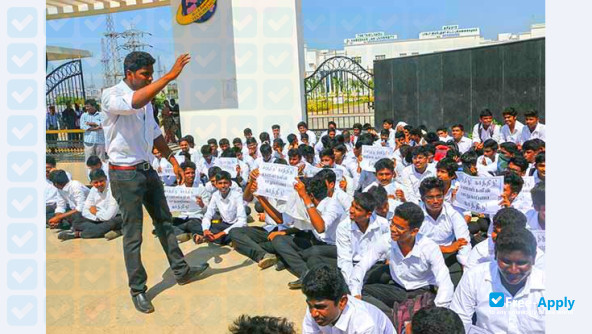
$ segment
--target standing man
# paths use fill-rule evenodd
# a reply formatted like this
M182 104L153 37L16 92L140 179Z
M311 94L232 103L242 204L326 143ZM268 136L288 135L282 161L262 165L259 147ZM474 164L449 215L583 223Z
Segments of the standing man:
M118 84L103 91L101 104L105 115L103 126L105 132L107 153L110 158L110 184L112 193L120 208L123 219L122 231L125 261L133 303L137 310L144 313L150 313L154 311L152 303L146 296L146 288L147 275L141 261L142 226L143 222L142 202L152 218L155 230L178 283L183 285L196 280L208 268L207 263L191 268L186 262L173 231L172 218L165 196L161 180L150 164L152 147L156 147L172 165L181 185L184 180L183 172L154 120L152 108L150 102L168 83L177 78L190 59L188 53L178 57L172 69L157 81L152 82L154 58L146 52L132 52L126 56L124 63L125 78Z
M177 138L182 138L182 135L180 123L180 111L178 103L177 105L175 99L171 98L170 101L171 114L176 125L176 134Z
M75 124L76 120L76 113L72 106L70 102L66 103L66 109L62 111L62 117L67 130L77 129L76 128ZM75 134L71 133L68 133L68 139L70 140L74 140Z
M94 99L85 100L85 105L86 113L82 114L80 122L81 129L85 130L84 135L84 145L85 161L88 161L88 157L95 155L99 157L104 164L106 162L105 149L105 138L102 125L104 117L104 113L97 112L97 105Z

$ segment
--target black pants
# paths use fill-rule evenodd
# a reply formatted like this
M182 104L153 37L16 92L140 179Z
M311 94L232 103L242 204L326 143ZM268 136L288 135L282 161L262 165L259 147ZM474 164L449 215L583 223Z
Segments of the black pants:
M337 267L337 249L335 245L325 244L327 245L316 245L309 248L301 252L301 254L305 261L309 270L319 265L324 264L334 267Z
M306 273L308 269L307 264L301 253L304 250L316 245L325 245L325 243L316 239L314 235L311 231L299 231L293 235L278 236L273 239L272 244L276 252L281 258L281 259L292 272L299 278Z
M258 263L267 253L275 253L272 242L267 239L269 234L263 227L239 227L231 230L229 234L232 241L234 241L235 250L241 254L248 257Z
M173 228L175 235L178 235L186 233L197 234L203 235L203 232L201 223L202 223L201 219L195 218L173 218Z
M175 277L179 279L186 275L190 269L179 246L173 230L172 217L164 193L162 182L156 172L152 168L148 171L128 170L109 170L111 191L119 206L123 220L122 228L124 257L132 296L146 291L147 274L141 262L141 253L143 218L142 203L152 219L155 230Z
M209 229L210 232L214 234L221 232L228 228L232 226L232 224L229 224L225 222L220 222L218 223L212 223ZM226 245L230 243L231 239L228 233L220 238L213 242L222 245ZM196 233L203 236L203 231Z
M460 263L458 263L457 256L458 252L454 252L456 253L443 254L446 266L448 267L451 279L452 282L455 288L458 284L460 280L462 277L463 272L462 267Z
M107 221L102 222L100 221L93 221L81 216L72 223L72 227L74 231L81 231L80 237L85 239L90 238L102 238L108 232L112 230L120 230L122 227L123 220L120 214Z

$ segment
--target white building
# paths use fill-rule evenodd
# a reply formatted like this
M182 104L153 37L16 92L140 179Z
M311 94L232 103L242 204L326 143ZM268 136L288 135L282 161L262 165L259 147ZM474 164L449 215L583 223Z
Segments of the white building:
M332 57L337 56L345 56L345 50L331 50L325 49L321 50L317 49L309 49L305 43L304 47L305 61L305 68L306 76L310 75L326 60Z

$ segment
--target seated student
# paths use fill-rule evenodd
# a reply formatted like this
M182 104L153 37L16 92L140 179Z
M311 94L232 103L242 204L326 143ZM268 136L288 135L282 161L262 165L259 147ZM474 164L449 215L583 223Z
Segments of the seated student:
M425 216L425 220L422 225L419 233L429 238L439 245L451 274L452 281L456 284L462 274L462 269L458 264L464 266L471 248L469 231L465 220L460 213L449 204L444 202L444 183L437 178L431 177L422 181L419 188L422 202L421 206L424 211Z
M545 153L544 151L536 155L535 162L535 171L533 174L534 179L536 184L540 182L544 182L545 180L545 172L546 174L545 165Z
M245 187L247 183L250 170L248 166L238 158L236 154L234 150L230 149L222 152L220 157L227 158L236 158L238 159L238 163L236 167L236 177L231 180L235 182L242 188Z
M372 186L381 185L387 192L389 200L389 211L394 212L395 208L402 203L407 201L406 197L409 192L405 185L398 181L395 174L394 161L388 158L384 158L377 161L374 166L376 173L375 171L376 180L363 190L365 192L369 190Z
M516 144L512 142L505 142L500 145L499 150L497 172L498 175L503 174L507 169L508 164L510 159L515 156L521 154Z
M317 167L324 168L332 168L340 171L348 183L353 183L352 178L348 169L342 165L336 164L336 161L333 149L331 148L326 148L320 152L319 157L320 157L320 161Z
M387 129L383 129L380 133L380 140L376 142L377 146L387 147L391 147L394 148L395 144L394 140L391 140L390 137L391 132Z
M61 240L66 240L78 238L100 238L104 237L109 241L121 235L121 231L123 219L119 213L119 207L115 199L113 198L105 172L100 168L92 171L90 175L92 187L86 199L80 216L73 220L71 230L66 230L59 233L57 237Z
M537 139L526 140L522 145L522 150L524 158L528 161L529 165L529 169L526 175L532 175L535 171L534 167L535 163L536 155L543 151L543 147L544 141Z
M394 143L394 136L396 132L396 129L392 128L394 127L394 123L393 119L384 119L383 122L382 127L383 125L383 130L387 130L389 133L389 139L393 141Z
M519 175L519 176L524 177L526 176L529 165L528 161L522 156L520 155L516 155L509 160L507 169L514 172Z
M47 221L48 226L53 229L57 228L64 229L70 229L72 221L80 217L87 197L89 193L89 189L84 185L78 181L69 179L66 173L62 170L53 170L49 176L50 180L58 190L58 198L54 216Z
M229 172L221 171L215 175L217 191L212 195L205 214L202 221L203 236L199 233L194 236L194 242L198 244L204 241L215 242L224 245L228 244L230 240L228 233L234 228L242 227L247 225L247 216L243 202L243 195L239 188L231 189L232 183ZM220 222L216 223L211 221L217 211L220 215Z
M335 132L335 135L339 135L342 134L342 131L338 129L337 128L337 124L333 121L329 121L327 127L328 125L328 129L321 133L320 137L324 137L322 136L327 135L332 131Z
M200 151L195 149L195 145L194 138L192 135L187 135L183 137L187 142L189 146L189 153L191 156L193 160L198 161L201 159L201 153Z
M467 152L472 146L472 141L468 138L464 136L464 128L462 124L456 124L451 127L452 131L452 135L454 143L458 146L458 149L461 154Z
M375 181L375 176L373 172L364 170L360 167L363 160L362 151L364 146L373 146L373 141L372 136L366 134L362 134L356 143L353 151L355 159L357 164L356 169L356 173L352 181L355 186L355 190L361 190L365 189L368 185Z
M243 156L248 156L249 151L247 145L243 145L243 143L241 139L237 137L235 138L234 138L232 143L233 145L233 147L237 148L242 152Z
M482 171L477 168L478 156L476 152L471 150L466 152L461 155L462 171L467 174L471 176L482 177L488 177L493 176L486 172Z
M230 148L230 143L228 139L227 138L224 138L220 139L218 143L219 143L219 152L220 154L224 152L225 151Z
M375 185L377 186L370 187L367 192L373 196L376 205L375 210L375 214L381 217L387 219L385 220L390 221L394 215L394 210L390 210L388 195L385 189L379 185Z
M464 324L466 331L473 322L473 318L476 317L475 326L486 330L490 333L545 333L545 316L538 307L539 302L544 296L544 272L535 267L536 249L536 241L532 233L523 228L505 228L497 237L495 244L495 261L483 263L465 272L454 294L450 309L459 315ZM504 305L492 312L490 292L503 293Z
M481 172L489 173L492 174L496 173L498 164L498 143L492 139L488 139L483 142L482 147L483 154L478 157L477 164L477 169Z
M255 138L251 138L247 139L246 145L248 149L248 156L252 158L254 162L255 160L256 161L261 155L259 151L259 147L257 142ZM255 169L256 168L254 164L255 163L251 166L251 170Z
M501 129L500 134L500 143L511 142L515 144L521 144L521 138L524 125L521 122L517 121L518 112L512 107L510 107L505 109L502 113L504 120L504 124Z
M344 137L343 145L347 147L348 152L352 157L353 155L353 146L352 137L349 130L344 130L342 133L343 139Z
M526 213L527 221L527 228L533 231L542 231L546 230L545 211L545 182L539 182L531 189L531 193L533 205L533 209Z
M205 179L205 175L206 177L209 169L214 166L216 158L211 154L211 149L209 145L203 145L201 148L202 159L196 164L197 170L199 171L201 179Z
M353 182L354 177L357 173L357 162L354 155L348 155L348 151L347 147L343 144L339 144L333 147L334 159L335 157L334 163L343 167L347 170L347 174L344 175L348 176Z
M278 139L274 139L272 144L273 156L274 159L287 159L287 152L285 149L285 144L281 138L276 138Z
M375 306L355 298L349 294L347 284L338 269L324 265L313 267L303 280L302 291L306 297L307 311L302 324L302 334L336 333L361 333L384 334L396 334L395 330L390 319Z
M95 155L90 155L86 162L87 170L87 175L89 182L91 181L90 174L93 170L99 169L103 170L107 178L107 182L109 182L108 171L108 163L103 163L99 157Z
M251 170L250 166L244 159L243 153L242 152L239 148L235 147L232 148L228 150L228 151L233 153L227 153L228 157L236 157L238 160L239 165L240 169L240 173L244 183L241 187L245 187L247 180L248 182L248 175L250 174Z
M503 189L502 198L500 202L500 207L515 207L520 210L520 207L516 207L519 203L515 201L522 189L524 181L519 175L512 171L508 171L504 173L504 185ZM521 210L525 214L528 210Z
M261 144L261 145L266 144L271 145L272 142L271 141L269 133L265 132L261 132L259 135L259 140Z
M216 158L219 156L220 150L218 146L218 141L214 138L210 138L209 140L208 138L207 145L209 146L210 150L210 155Z
M284 318L267 316L250 316L243 314L236 319L229 327L229 332L232 334L297 334L293 323Z
M439 137L441 141L445 143L453 139L448 133L448 129L445 127L439 127L436 132Z
M403 171L401 178L402 182L409 191L406 197L406 200L417 204L420 200L419 185L425 178L437 176L434 167L428 165L428 152L426 148L422 146L413 149L412 154L412 159L413 165L406 167Z
M355 123L352 127L352 137L351 139L352 145L355 145L359 137L362 133L362 124L358 123Z
M294 134L289 134L287 137L287 149L288 151L291 149L298 149L299 145L298 137Z
M317 140L315 133L309 130L308 127L307 123L303 122L299 122L297 125L298 132L300 133L301 137L301 143L304 143L304 136L306 133L306 137L307 141L306 144L311 146L312 148L316 144Z
M309 142L309 137L307 133L303 133L301 134L300 135L300 142L301 146L302 144L307 146L311 146L312 147ZM313 149L314 151L314 148Z
M454 199L454 195L458 187L456 172L458 169L458 164L450 158L442 158L436 165L436 177L443 182L445 195L444 200L448 203L452 205Z
M414 203L406 202L397 207L395 214L390 224L390 236L376 243L366 252L353 270L349 281L349 285L352 295L359 296L376 306L388 315L392 314L392 307L395 302L403 302L407 299L426 293L434 293L434 286L438 287L434 303L438 306L447 307L452 297L454 287L450 279L450 275L438 246L430 239L420 234L419 231L424 221L424 214L420 207ZM386 255L388 259L388 266L383 266L390 274L392 280L388 284L380 283L363 284L365 273L377 260Z
M522 129L520 140L520 145L527 141L533 139L538 139L545 140L545 125L539 122L539 116L537 110L531 109L525 113L525 125Z
M161 153L154 147L152 152L155 158L152 162L152 166L155 171L160 175L161 179L166 186L171 186L175 184L176 180L176 176L174 173L168 174L162 174L167 170L173 170L173 166L165 159L163 158Z
M178 142L180 150L175 154L175 158L176 158L179 164L180 164L187 160L195 163L197 164L201 161L199 154L196 154L195 149L192 150L186 137L182 137Z
M246 142L251 138L253 138L252 130L250 128L246 128L243 130L243 134L245 138L245 139L243 143L244 146L247 146L248 143Z
M414 128L409 131L410 144L408 145L413 146L421 146L426 144L427 142L424 140L423 135L421 129L417 128Z
M390 232L388 220L374 213L376 207L376 203L373 194L367 193L358 193L355 197L349 210L349 217L339 223L336 234L337 255L337 259L325 259L328 264L339 267L346 281L349 281L354 268L372 245L383 238L388 236Z
M324 179L327 186L328 196L333 198L337 200L343 208L344 214L348 213L351 206L353 199L353 197L347 193L338 186L336 186L336 174L332 170L327 167L325 167L314 176Z
M56 159L50 156L46 156L46 180L45 178L46 184L45 191L46 213L46 222L54 216L58 201L58 190L53 184L49 178L51 171L55 169L56 165Z
M298 279L288 284L289 288L294 289L299 289L302 284L301 279L308 269L306 261L303 252L315 246L330 246L328 247L323 247L323 252L316 252L317 255L333 252L336 253L335 242L337 225L344 216L343 208L337 200L328 196L326 181L318 177L314 177L309 181L307 187L300 179L295 185L296 192L306 207L306 212L310 219L309 226L310 229L295 231L291 230L278 232L276 237L272 241L273 246L277 254L291 271Z
M263 163L273 163L274 157L273 159L272 153L272 149L270 145L268 144L262 144L259 149L261 154L259 158L256 159L254 164L255 168L259 168Z
M461 319L457 314L448 308L444 307L429 306L420 309L414 314L410 324L406 327L406 334L464 334L465 330Z
M484 142L489 139L493 139L494 141L499 142L500 138L500 127L493 123L493 114L489 109L485 109L480 112L480 119L479 123L475 124L473 128L472 137L473 147L479 151L483 150Z
M173 219L173 229L178 241L183 242L187 241L195 234L203 234L201 223L209 203L211 195L201 183L195 185L196 171L196 166L192 161L181 163L184 174L184 184L177 186L184 188L197 188L196 193L195 201L198 207L197 211L188 211L180 212L178 216Z
M490 238L479 243L471 250L465 268L467 270L485 262L494 261L495 259L495 241L503 229L526 228L527 220L526 216L518 210L511 208L504 208L498 211L493 218L493 225L494 227ZM542 270L544 270L544 251L537 249L536 262L536 266Z

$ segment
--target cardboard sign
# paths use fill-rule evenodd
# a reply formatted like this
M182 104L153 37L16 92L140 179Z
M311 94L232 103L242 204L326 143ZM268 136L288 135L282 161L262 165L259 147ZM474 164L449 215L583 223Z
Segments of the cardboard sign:
M470 176L462 172L457 172L458 188L454 201L454 205L473 212L482 213L494 214L501 209L499 204L503 190L503 176L489 177L476 177Z
M201 209L196 202L196 198L199 194L199 188L173 187L165 186L164 189L166 199L169 206L170 211L177 211L181 212L190 211L197 211Z
M310 165L307 165L303 171L303 174L308 177L312 177L325 168L322 168ZM344 174L343 170L336 168L328 168L331 170L335 173L336 177L336 182L340 182L343 178Z
M228 172L231 176L231 178L236 178L237 175L236 168L238 164L238 159L236 158L217 158L214 164L214 165L219 167L224 171Z
M522 189L514 201L512 206L521 211L522 212L526 212L529 210L533 209L533 205L531 193L532 188L535 186L535 180L533 176L526 176L522 178L524 182Z
M371 172L375 172L374 165L378 160L385 158L392 159L394 150L392 149L394 148L377 146L363 145L362 148L362 157L363 159L360 165L361 169Z
M269 163L262 163L259 167L259 176L257 180L257 190L256 195L277 199L288 200L293 193L295 193L294 185L296 181L295 179L298 174L298 167Z

